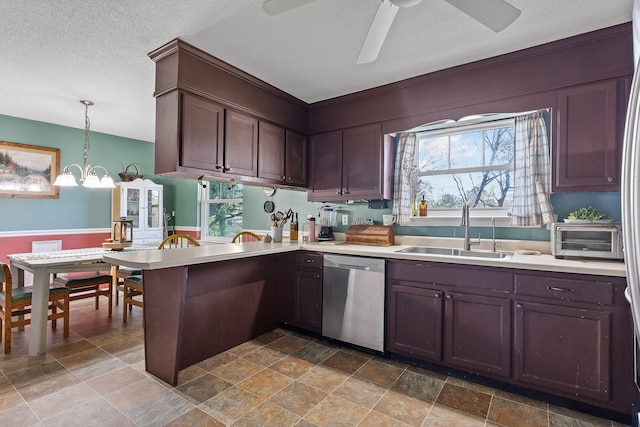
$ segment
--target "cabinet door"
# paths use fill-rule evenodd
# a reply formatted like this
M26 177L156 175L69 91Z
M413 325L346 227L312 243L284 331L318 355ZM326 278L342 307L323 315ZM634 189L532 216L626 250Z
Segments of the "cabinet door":
M235 175L241 175L255 177L257 176L258 131L258 119L232 110L227 110L225 121L225 144L224 165L223 172Z
M314 332L321 332L322 308L322 273L318 271L306 270L298 269L296 273L294 292L294 317L293 322L297 326L302 327Z
M308 199L312 201L320 201L335 200L341 196L342 188L342 131L336 131L312 136L310 140L310 188L308 194Z
M285 173L285 129L265 122L259 122L258 155L258 177L277 181L284 182L286 178Z
M410 283L393 281L389 284L387 298L387 350L396 353L420 359L438 361L442 360L442 291L410 286Z
M292 131L286 130L286 137L285 166L286 183L292 185L306 186L307 180L307 140L305 136Z
M213 171L218 171L222 169L223 163L224 113L223 107L205 99L188 94L182 94L182 139L181 166Z
M342 193L346 199L383 199L382 192L384 171L383 158L383 142L381 134L381 128L379 124L373 124L344 130L342 140Z
M445 338L444 355L445 362L452 366L468 369L478 372L510 377L511 371L511 300L502 298L447 292L445 299L445 310L444 333Z
M145 188L145 208L146 220L144 228L147 230L161 229L162 225L162 190L155 188Z
M610 337L610 312L597 310L575 308L530 302L517 302L515 312L515 378L518 382L540 386L544 389L562 392L568 397L578 395L605 401L610 400L610 356L611 352Z
M619 175L622 131L617 128L622 121L618 119L618 114L624 115L624 107L618 105L617 93L618 87L617 80L594 83L558 91L557 137L554 146L554 167L553 192L593 191L619 191L620 186Z
M128 220L132 220L134 229L141 229L145 223L140 221L142 202L144 200L142 194L142 188L138 187L121 187L121 190L124 194L124 202L123 204L126 208L125 214Z

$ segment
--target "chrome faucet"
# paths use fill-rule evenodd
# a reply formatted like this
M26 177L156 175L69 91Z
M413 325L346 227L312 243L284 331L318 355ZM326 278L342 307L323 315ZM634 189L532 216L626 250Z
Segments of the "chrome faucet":
M470 212L468 203L465 202L462 207L462 215L461 226L465 226L464 243L464 250L469 251L472 244L473 245L480 245L480 234L476 242L472 242L470 238L470 215L469 217Z

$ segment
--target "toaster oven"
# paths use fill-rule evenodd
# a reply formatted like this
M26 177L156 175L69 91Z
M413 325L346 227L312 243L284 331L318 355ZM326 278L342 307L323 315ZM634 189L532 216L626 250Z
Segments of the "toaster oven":
M551 242L551 247L552 253L556 258L575 257L580 257L597 258L619 260L623 260L623 250L621 226L619 223L555 223L552 225Z

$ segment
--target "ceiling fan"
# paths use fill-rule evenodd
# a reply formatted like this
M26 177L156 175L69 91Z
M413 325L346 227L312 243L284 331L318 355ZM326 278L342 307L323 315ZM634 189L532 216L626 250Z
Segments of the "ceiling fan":
M492 30L496 32L502 31L517 19L521 13L519 9L503 0L443 0ZM423 0L382 0L368 32L356 61L357 65L374 61L378 55L390 28L399 9L411 7L421 2ZM310 3L317 0L263 0L263 10L269 15L273 16Z

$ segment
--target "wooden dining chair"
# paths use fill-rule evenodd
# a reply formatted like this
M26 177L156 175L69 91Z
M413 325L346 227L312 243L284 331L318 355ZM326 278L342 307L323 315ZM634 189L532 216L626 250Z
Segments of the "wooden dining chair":
M97 271L98 272L78 272L66 273L65 275L55 277L54 281L54 285L70 288L70 301L88 298L95 298L95 308L99 310L99 297L107 297L108 311L108 316L112 316L113 277L109 274Z
M261 237L254 233L249 231L242 231L238 233L232 238L231 243L239 243L248 242L261 241Z
M115 305L118 306L119 304L119 293L122 292L124 293L124 280L129 277L143 274L141 269L119 266L116 273L115 292Z
M139 275L131 275L125 278L123 282L123 321L127 322L128 312L134 305L143 308L143 277L140 273ZM191 236L184 234L175 234L166 238L159 244L158 249L170 249L191 247L200 246L199 242Z
M187 247L200 246L199 242L191 236L186 234L174 234L167 237L159 244L158 249L183 248Z
M23 287L13 288L12 277L8 264L0 263L0 339L4 338L4 353L11 353L11 348L12 328L30 324L31 316L32 295L33 287ZM52 329L56 329L57 323L57 319L63 318L63 335L65 338L69 336L69 299L70 289L52 284L49 288L49 298L47 320L52 320Z

